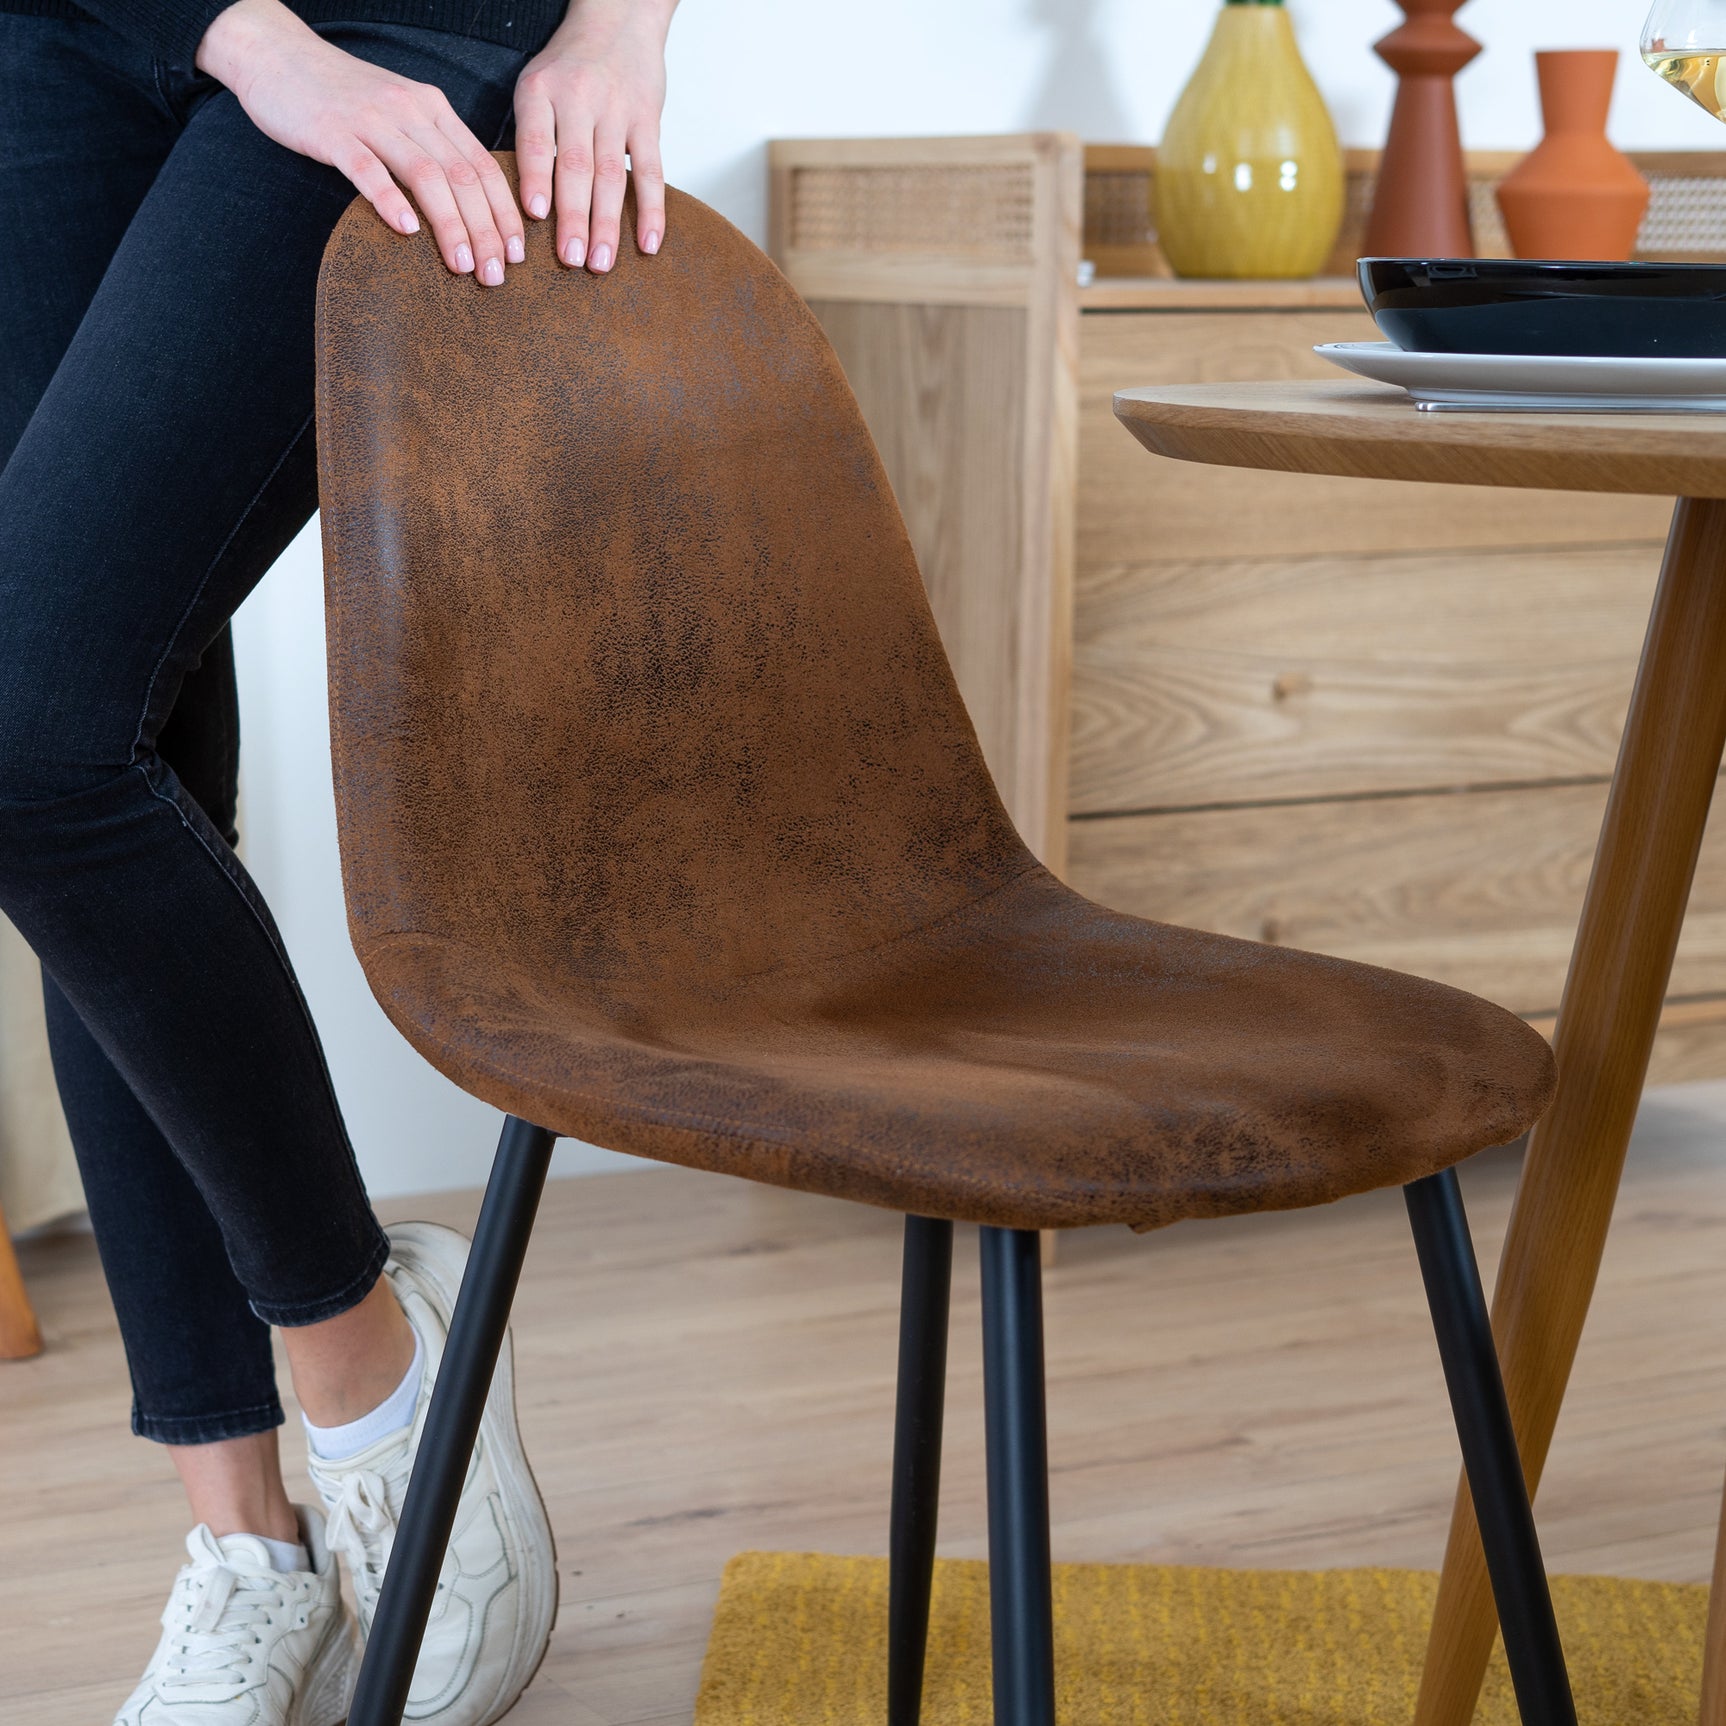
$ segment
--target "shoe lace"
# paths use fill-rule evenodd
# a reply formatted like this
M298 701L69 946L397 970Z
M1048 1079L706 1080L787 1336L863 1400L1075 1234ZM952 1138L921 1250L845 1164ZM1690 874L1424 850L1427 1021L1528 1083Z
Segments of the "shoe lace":
M341 1555L348 1564L360 1608L368 1626L394 1542L396 1521L385 1477L372 1470L356 1470L343 1478L334 1501L328 1505L325 1535L328 1549Z
M170 1689L241 1681L253 1657L252 1650L264 1644L261 1632L272 1628L291 1605L292 1584L286 1576L233 1571L223 1564L188 1569L182 1576L166 1627L173 1633L158 1676L158 1683Z
M345 1561L352 1577L362 1630L368 1633L394 1543L399 1507L406 1494L406 1467L399 1478L360 1468L344 1475L332 1499L326 1499L326 1546ZM441 1595L448 1584L454 1554L446 1552L440 1570L437 1593Z

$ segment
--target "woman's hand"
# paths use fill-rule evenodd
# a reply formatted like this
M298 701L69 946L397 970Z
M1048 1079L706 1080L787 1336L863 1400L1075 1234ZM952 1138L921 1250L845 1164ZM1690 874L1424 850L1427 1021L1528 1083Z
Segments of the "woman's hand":
M417 232L420 223L401 186L409 187L432 228L441 255L452 272L473 273L487 286L502 283L505 263L523 261L524 225L502 168L457 115L442 90L386 70L329 44L278 0L237 0L211 22L196 53L196 65L231 89L259 130L287 148L335 167L353 183L392 228L405 233Z
M566 264L604 273L616 262L626 179L626 153L635 179L637 244L644 254L658 251L665 231L664 186L659 139L665 88L665 41L676 0L574 0L562 24L522 73L516 88L516 148L523 205L538 219L556 209L556 253Z

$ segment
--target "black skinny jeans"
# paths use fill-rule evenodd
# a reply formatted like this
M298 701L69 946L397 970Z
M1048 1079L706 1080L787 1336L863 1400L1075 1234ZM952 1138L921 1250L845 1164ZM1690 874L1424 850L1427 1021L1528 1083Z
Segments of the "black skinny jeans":
M358 1303L378 1279L388 1246L365 1195L314 1028L269 912L233 851L238 735L229 617L316 509L313 328L315 282L323 246L354 192L340 174L266 139L223 86L193 69L162 65L97 21L0 13L0 230L6 245L0 319L0 903L43 962L53 1060L132 1374L134 1431L165 1443L200 1443L262 1431L281 1422L267 1327L322 1321ZM514 80L538 42L508 47L415 26L333 22L318 32L345 50L442 89L484 145L509 147Z

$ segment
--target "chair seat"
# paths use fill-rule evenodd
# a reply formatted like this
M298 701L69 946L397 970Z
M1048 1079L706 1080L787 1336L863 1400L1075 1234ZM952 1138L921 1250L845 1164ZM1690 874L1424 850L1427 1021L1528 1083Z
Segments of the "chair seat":
M1440 984L1355 963L1145 921L1095 906L1036 865L937 920L862 951L724 981L557 974L542 943L520 961L425 933L372 939L362 955L374 988L400 1030L455 1082L512 1114L607 1148L931 1216L1027 1230L1119 1222L1144 1231L1187 1218L1306 1206L1425 1176L1523 1132L1549 1103L1556 1072L1545 1040L1504 1009Z

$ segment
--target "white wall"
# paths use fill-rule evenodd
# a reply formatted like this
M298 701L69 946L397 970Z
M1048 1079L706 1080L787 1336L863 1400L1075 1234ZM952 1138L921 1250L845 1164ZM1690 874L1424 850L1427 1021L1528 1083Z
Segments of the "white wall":
M984 132L1060 126L1097 141L1154 141L1208 37L1217 7L1206 0L685 0L673 30L666 142L671 177L760 236L764 212L763 140L768 137ZM1613 124L1619 143L1643 147L1720 147L1719 125L1644 70L1635 57L1646 0L1472 0L1457 20L1487 48L1458 80L1465 143L1478 148L1524 148L1539 135L1531 52L1544 47L1617 46L1624 51ZM1390 0L1289 0L1301 42L1348 145L1381 143L1394 82L1369 45L1402 17Z
M765 140L777 136L998 132L1059 126L1096 140L1154 141L1208 34L1215 8L1198 0L687 0L673 30L665 149L670 177L761 238L765 214ZM482 1181L498 1118L434 1074L402 1043L371 1000L346 938L335 846L323 677L320 577L315 523L275 568L238 619L245 734L244 812L247 856L277 914L328 1045L330 1062L370 1184L379 1195ZM1458 18L1487 48L1458 84L1465 141L1476 148L1522 148L1539 133L1531 54L1538 47L1618 45L1625 51L1612 124L1619 143L1644 147L1720 147L1719 127L1641 68L1635 57L1640 0L1473 0ZM1401 16L1389 0L1290 0L1302 42L1347 144L1372 145L1381 140L1393 84L1369 45ZM568 1145L559 1148L558 1173L618 1164L604 1153Z

